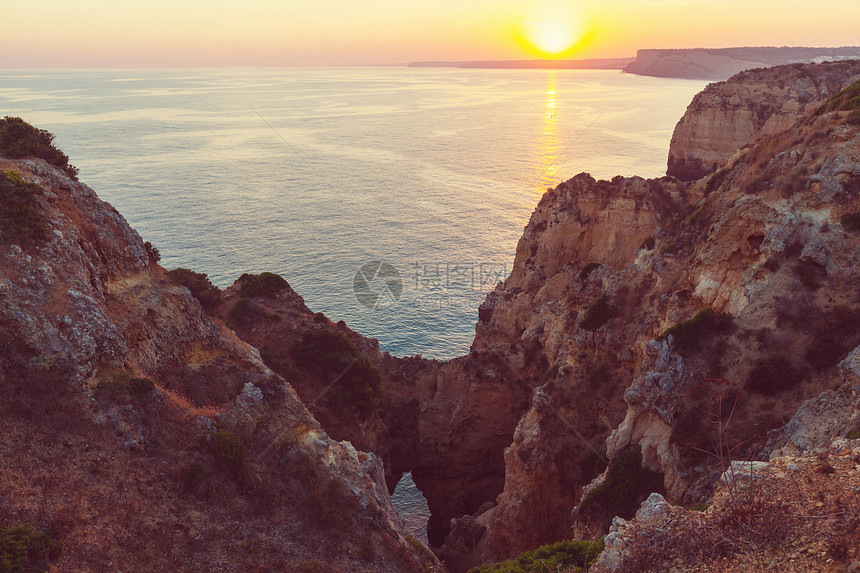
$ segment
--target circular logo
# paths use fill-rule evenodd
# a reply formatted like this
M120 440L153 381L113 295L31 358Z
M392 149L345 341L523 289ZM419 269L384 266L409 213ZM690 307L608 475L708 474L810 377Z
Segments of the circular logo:
M372 261L362 265L356 272L353 281L353 293L358 303L367 308L373 310L382 305L395 303L401 296L403 289L403 283L399 271L393 266L383 261Z

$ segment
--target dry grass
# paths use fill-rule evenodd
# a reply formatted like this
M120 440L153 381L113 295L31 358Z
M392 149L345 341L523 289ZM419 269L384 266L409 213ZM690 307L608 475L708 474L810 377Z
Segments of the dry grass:
M227 411L227 407L210 405L204 406L196 406L184 396L174 391L164 387L156 383L155 386L163 393L166 403L179 411L185 417L197 416L212 419L221 414Z
M838 571L860 555L860 448L826 453L819 458L785 458L775 461L752 480L740 482L739 491L731 495L725 483L717 490L713 506L703 513L674 508L666 520L637 529L625 547L624 571L689 571L718 570L726 572L779 570L784 571Z

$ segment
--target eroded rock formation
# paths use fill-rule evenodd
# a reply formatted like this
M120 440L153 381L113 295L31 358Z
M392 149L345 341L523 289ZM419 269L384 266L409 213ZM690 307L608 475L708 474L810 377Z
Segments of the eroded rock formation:
M685 181L695 180L711 173L726 163L740 149L763 137L774 136L789 128L800 117L816 109L826 100L834 95L860 73L860 60L817 65L790 65L739 73L727 81L712 84L696 95L675 128L670 145L667 174Z
M185 288L171 282L121 215L86 186L42 160L0 160L4 197L0 252L0 515L2 525L28 523L59 538L64 546L55 567L68 571L139 570L320 570L319 566L354 571L425 571L439 568L438 560L408 535L390 504L380 458L329 438L286 382L265 366L258 352L217 320L212 320Z
M844 387L856 378L860 327L860 83L814 105L799 103L802 89L831 95L848 64L803 67L750 73L731 85L747 110L766 109L761 125L727 122L725 141L771 134L721 162L718 171L696 182L618 177L604 182L582 173L545 194L524 231L510 277L489 294L481 309L470 354L446 363L388 356L377 343L310 311L281 278L265 288L248 289L254 277L239 278L208 316L186 290L171 283L121 217L86 188L39 161L0 161L45 190L39 207L49 213L51 237L39 244L2 246L2 376L12 400L3 406L5 476L36 472L35 481L3 480L5 517L59 525L71 547L62 557L75 567L104 558L150 568L176 563L209 570L219 560L271 568L270 554L291 566L312 558L315 546L344 570L407 570L438 567L438 562L405 537L385 493L409 470L431 506L430 542L453 572L562 539L606 534L616 515L629 519L656 488L666 499L651 496L646 523L677 514L676 507L708 499L723 469L720 457L787 455L826 444L832 436L813 421L824 412L839 412L838 432L856 419L856 391ZM69 498L65 484L48 483L51 464L33 462L43 450L75 452L62 467L86 503L52 505L40 514L36 500ZM145 549L96 546L99 557L86 553L84 542L103 530L125 532ZM218 455L216 429L240 437L251 455L236 466ZM81 424L43 432L40 419L55 402L65 406L54 418ZM123 466L131 477L107 491L93 475L113 475ZM15 456L12 432L42 436ZM782 86L768 87L775 74L795 74ZM175 530L173 542L156 541L155 531ZM627 526L616 519L613 534Z

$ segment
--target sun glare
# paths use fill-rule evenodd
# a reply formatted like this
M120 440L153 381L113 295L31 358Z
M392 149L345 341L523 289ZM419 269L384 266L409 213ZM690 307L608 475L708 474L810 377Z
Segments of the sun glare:
M585 34L582 16L572 7L570 2L546 1L535 3L525 16L521 25L520 40L524 47L533 54L546 58L561 57L569 55L577 49Z

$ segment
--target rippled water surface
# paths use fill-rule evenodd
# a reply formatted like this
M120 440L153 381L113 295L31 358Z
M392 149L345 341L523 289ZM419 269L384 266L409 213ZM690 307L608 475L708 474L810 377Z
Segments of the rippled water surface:
M207 273L219 286L227 286L243 272L275 271L284 275L310 306L378 340L392 354L447 358L466 353L474 333L476 310L485 293L509 272L517 240L543 190L584 170L602 179L618 175L662 176L672 128L703 82L649 78L608 71L457 70L459 69L361 68L160 71L0 72L0 114L17 115L56 134L58 144L81 170L80 178L121 211L140 234L160 248L166 268L181 266ZM399 273L402 290L384 273L355 274L369 261L385 261ZM354 297L356 287L367 296Z

